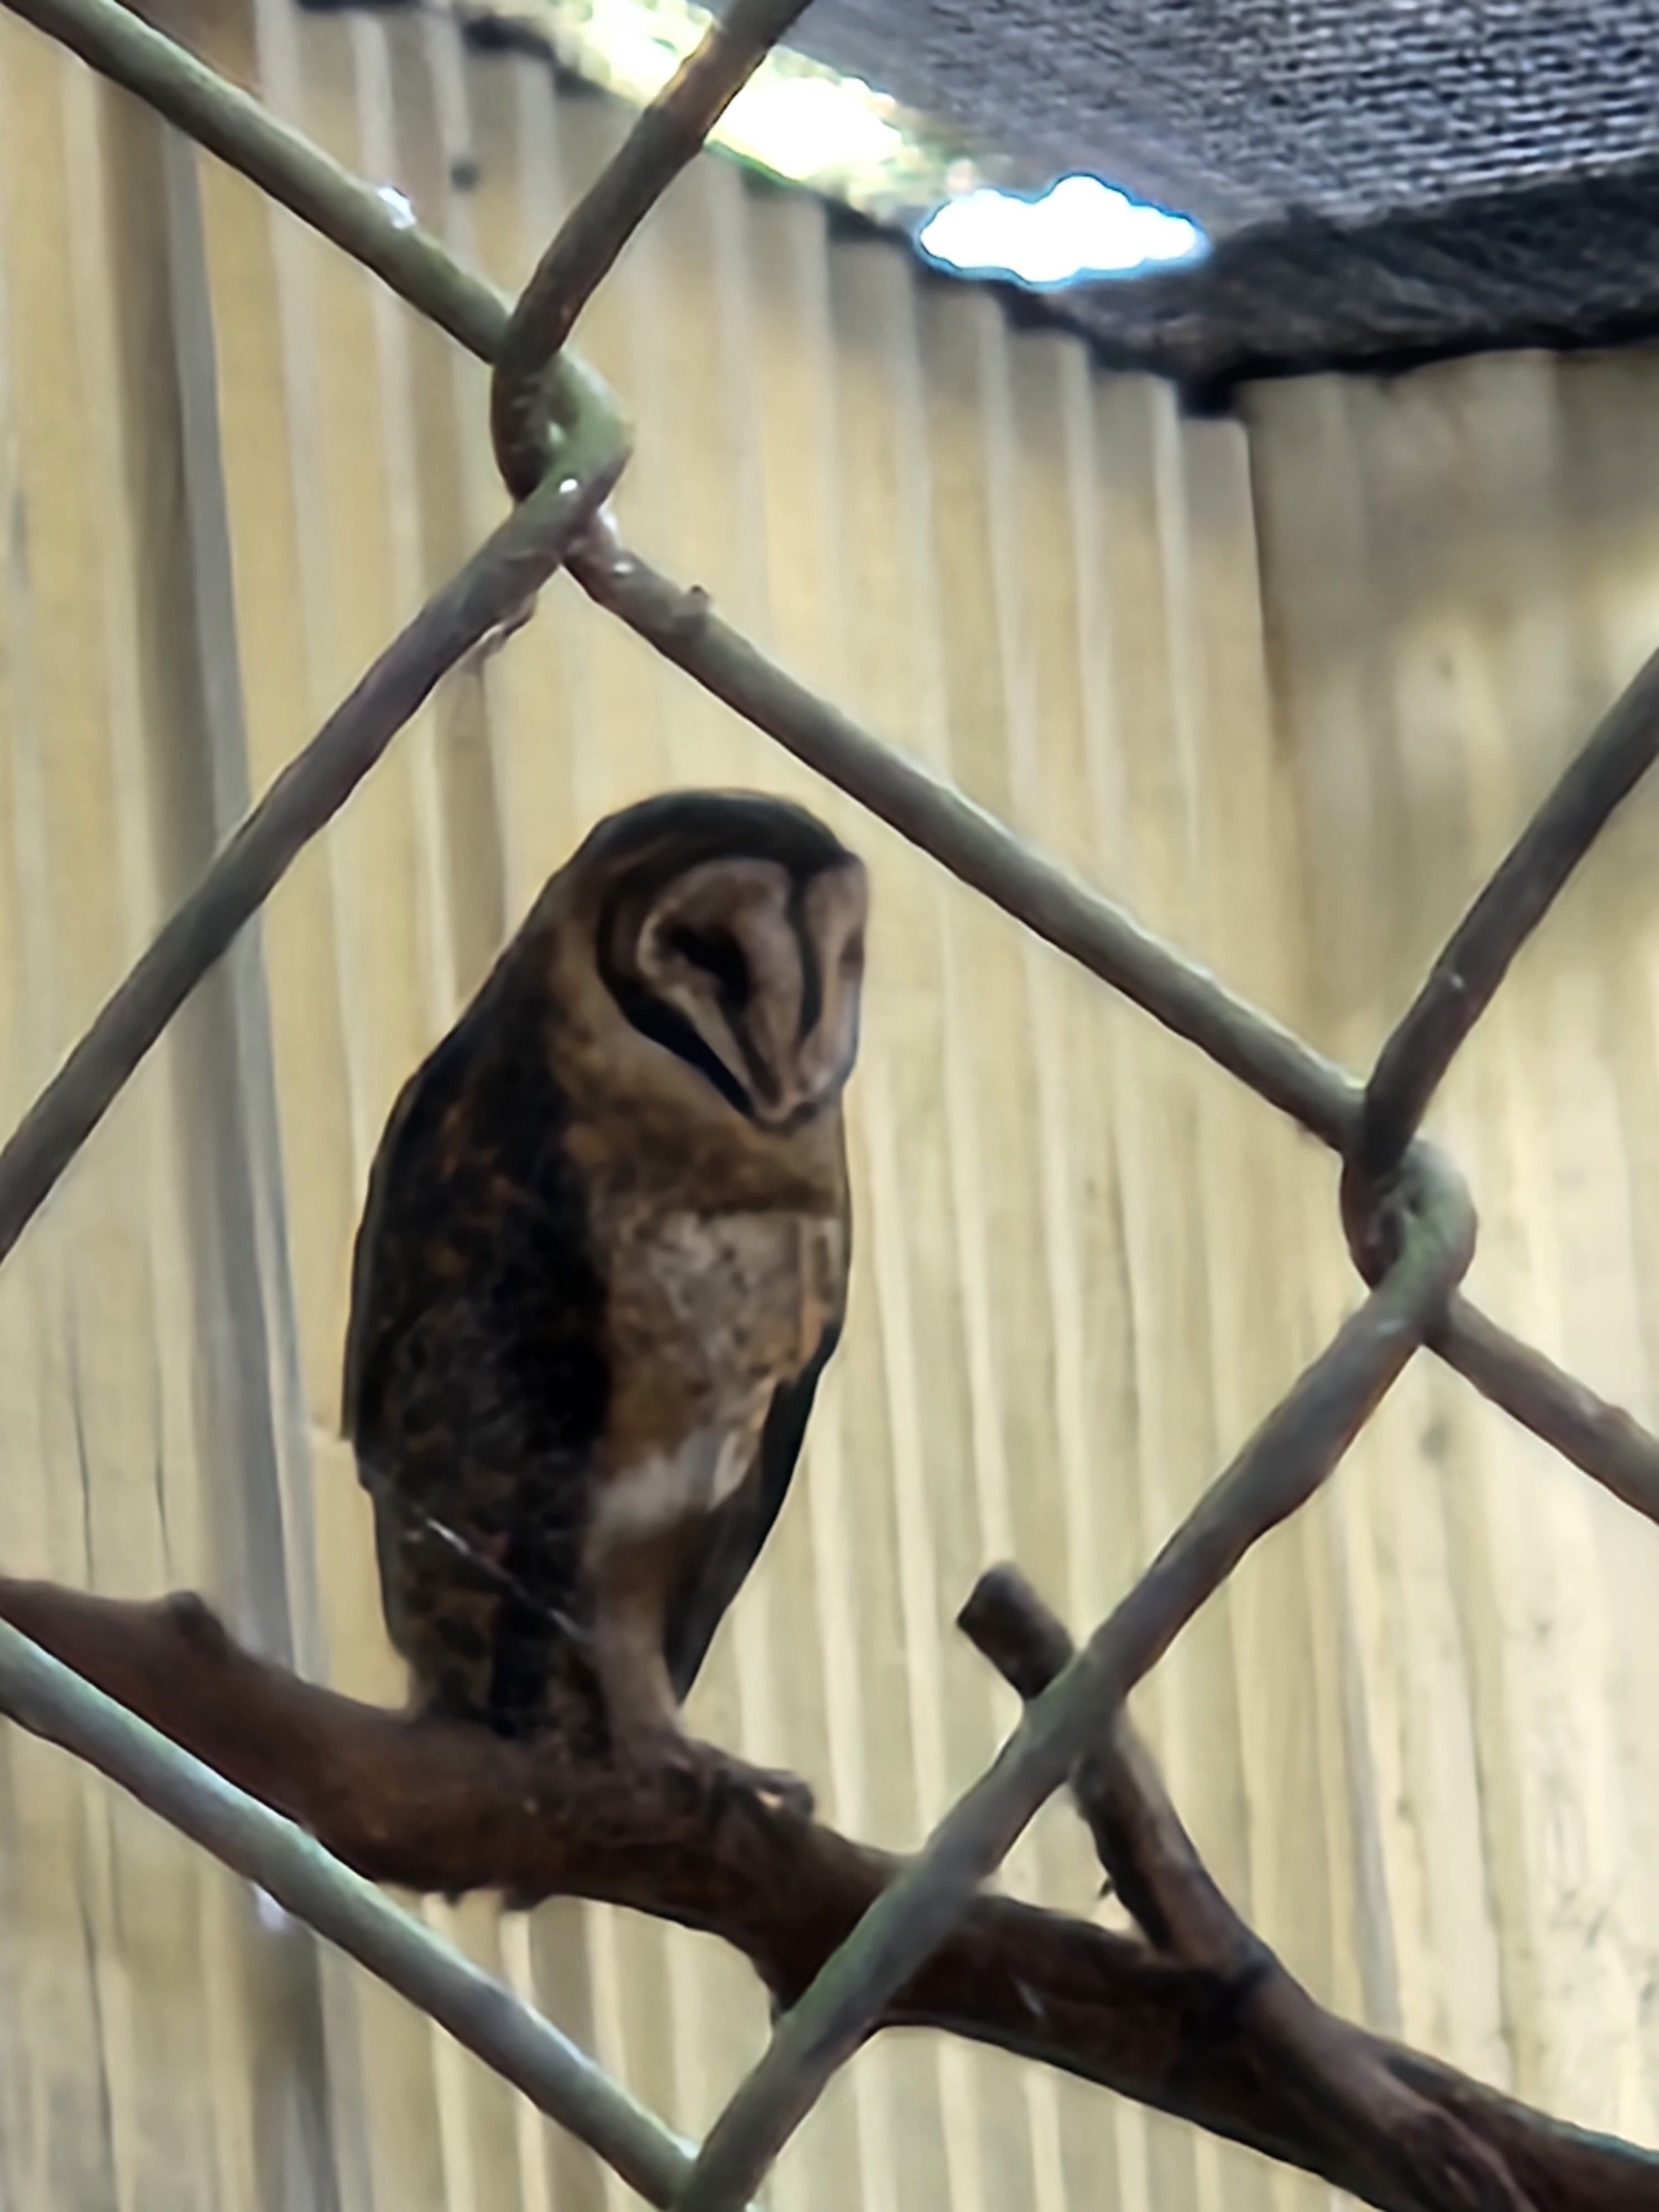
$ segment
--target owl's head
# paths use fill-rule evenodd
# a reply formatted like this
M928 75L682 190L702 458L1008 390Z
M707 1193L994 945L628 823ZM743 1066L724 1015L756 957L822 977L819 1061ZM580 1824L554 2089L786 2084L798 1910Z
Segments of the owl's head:
M864 866L808 812L761 794L687 791L667 793L613 816L596 830L579 856L596 888L594 915L599 975L629 1024L700 1073L734 1108L763 1129L795 1128L837 1099L856 1057L867 902Z

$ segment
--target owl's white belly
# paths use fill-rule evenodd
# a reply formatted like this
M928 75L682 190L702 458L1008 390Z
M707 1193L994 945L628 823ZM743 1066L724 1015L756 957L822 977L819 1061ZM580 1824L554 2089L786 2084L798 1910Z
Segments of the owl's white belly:
M592 1540L602 1548L646 1542L670 1534L688 1521L714 1510L738 1486L751 1463L766 1411L763 1404L756 1420L738 1427L699 1429L672 1453L655 1455L612 1475L599 1496L592 1528Z

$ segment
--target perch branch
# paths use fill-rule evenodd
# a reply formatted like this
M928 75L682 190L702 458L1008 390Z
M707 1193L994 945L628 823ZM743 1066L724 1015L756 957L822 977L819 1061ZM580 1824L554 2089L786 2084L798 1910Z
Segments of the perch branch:
M1387 1040L1366 1087L1357 1164L1367 1178L1387 1175L1401 1158L1450 1062L1495 994L1520 948L1541 921L1578 863L1659 753L1659 653L1644 665L1565 769L1453 933L1413 1003Z
M213 1855L266 1891L294 1915L398 1990L604 2158L650 2203L672 2204L690 2170L690 2159L680 2142L552 2026L286 1819L241 1790L19 1631L9 1620L0 1620L0 1711L94 1765ZM164 1608L185 1644L209 1650L223 1632L206 1609L191 1600L173 1600Z
M1358 1131L1364 1095L1353 1079L1138 924L1126 911L1048 861L960 794L817 698L712 614L706 595L678 586L617 544L607 526L591 533L571 571L591 596L672 657L683 670L967 883L1188 1041L1335 1150L1345 1152ZM488 363L497 360L512 309L501 294L460 268L436 240L417 228L398 228L374 192L165 36L143 24L116 0L4 0L47 33L64 40L94 67L133 91L379 275L393 290ZM1659 1522L1659 1444L1632 1419L1516 1342L1459 1297L1431 1340L1434 1350L1492 1401L1636 1510ZM568 350L558 358L583 377Z
M1030 1707L993 1765L941 1820L918 1855L775 2027L769 2049L704 2139L679 2212L726 2212L744 2203L833 2075L865 2039L900 1987L921 1967L1044 1800L1062 1784L1079 1752L1256 1541L1306 1502L1322 1482L1411 1356L1470 1261L1475 1220L1462 1183L1425 1146L1415 1147L1388 1206L1399 1252L1382 1279L1202 1498L1080 1654Z
M553 1748L508 1744L476 1729L417 1722L323 1691L240 1649L196 1599L131 1604L36 1583L0 1581L0 1616L245 1791L295 1821L365 1877L417 1890L580 1895L663 1916L721 1937L750 1960L780 2004L793 2003L903 1863L750 1795L687 1786L683 1778L565 1765ZM1317 2175L1388 2212L1424 2212L1425 2200L1394 2178L1372 2175L1338 2117L1306 2102L1258 2045L1247 2042L1214 1979L1080 1919L982 1896L890 2005L886 2025L938 2028L1012 2051L1162 2109ZM1535 2212L1650 2212L1659 2199L1659 2156L1548 2119L1436 2062L1354 2031L1364 2050L1502 2157ZM71 1745L111 1771L93 1746Z
M1434 2212L1468 2212L1470 2206L1492 2207L1493 2212L1532 2212L1532 2204L1498 2152L1473 2129L1395 2074L1384 2048L1318 2005L1234 1911L1201 1862L1126 1712L1121 1707L1073 1770L1073 1790L1115 1887L1156 1948L1213 1978L1242 2046L1255 2051L1262 2071L1279 2070L1288 2093L1308 2108L1322 2108L1342 2127L1374 2189L1399 2191ZM1002 1566L981 1577L957 1623L1027 1702L1042 1693L1075 1656L1066 1630L1015 1568Z
M495 456L504 481L516 499L532 491L545 465L543 414L546 368L559 355L580 312L644 217L678 174L699 153L708 133L790 24L803 12L808 0L732 0L660 94L640 114L624 143L559 229L521 295L496 349L489 412Z
M259 907L307 842L337 812L451 665L537 590L557 565L572 535L614 483L627 453L613 416L596 407L582 410L572 425L565 461L572 471L511 515L452 580L429 599L301 753L285 768L216 856L198 888L171 916L34 1102L0 1153L0 1261L5 1256L179 1006Z

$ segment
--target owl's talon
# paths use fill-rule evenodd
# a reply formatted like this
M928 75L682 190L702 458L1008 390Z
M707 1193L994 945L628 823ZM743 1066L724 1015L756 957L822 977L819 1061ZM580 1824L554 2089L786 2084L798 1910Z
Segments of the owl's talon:
M715 1752L717 1784L738 1801L748 1800L769 1811L782 1811L803 1819L811 1818L816 1800L809 1784L801 1778L787 1770L757 1767L723 1752Z
M746 1768L742 1771L739 1782L763 1801L775 1800L780 1808L803 1819L811 1819L815 1809L815 1795L808 1782L787 1770Z
M809 1784L790 1771L756 1766L714 1745L684 1735L678 1729L667 1728L630 1744L625 1754L627 1764L694 1783L699 1792L714 1800L746 1800L805 1819L812 1816L816 1799Z

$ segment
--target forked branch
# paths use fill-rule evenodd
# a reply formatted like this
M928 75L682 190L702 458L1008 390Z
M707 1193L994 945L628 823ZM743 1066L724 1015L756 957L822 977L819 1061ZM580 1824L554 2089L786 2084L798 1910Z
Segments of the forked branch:
M942 786L854 729L594 526L578 558L585 587L680 665L961 875L1352 1158L1349 1196L1362 1224L1434 1186L1401 1237L1359 1252L1374 1294L1080 1655L1035 1614L1019 1672L1053 1674L1004 1755L906 1868L755 1799L712 1752L698 1776L581 1767L469 1730L417 1725L314 1691L237 1651L198 1604L131 1608L21 1584L0 1588L0 1611L179 1743L318 1834L363 1873L422 1887L600 1896L711 1929L744 1949L790 2013L694 2165L611 2086L571 2071L567 2087L599 2097L589 2141L621 2128L606 2155L684 2212L731 2212L847 2051L878 2025L925 2021L1049 2060L1313 2170L1378 2205L1500 2212L1659 2202L1659 2164L1638 2151L1576 2135L1325 2015L1241 1923L1205 1872L1120 1714L1121 1697L1261 1532L1306 1499L1424 1334L1446 1358L1610 1486L1659 1519L1659 1446L1448 1296L1468 1257L1468 1206L1413 1138L1424 1103L1520 943L1659 742L1654 673L1638 680L1469 914L1362 1097L1349 1078ZM460 271L431 239L391 224L365 187L108 0L10 0L249 173L495 364L496 446L514 493L546 487L404 636L252 815L0 1154L0 1259L178 1005L447 665L549 572L603 498L623 452L606 397L560 349L577 311L627 236L803 0L737 0L556 241L516 311ZM0 1637L0 1694L17 1717L102 1766L234 1863L258 1871L209 1775L167 1759L115 1706L96 1712L27 1646ZM1025 1818L1069 1771L1148 1943L975 1894ZM313 1923L398 1980L396 1914L350 1884L320 1856L289 1866ZM517 2080L502 2027L399 1979ZM567 2056L552 2038L540 2054L556 2080Z
M1531 2212L1536 2201L1522 2186L1501 2148L1395 2071L1389 2049L1320 2007L1238 1916L1203 1865L1127 1714L1120 1708L1073 1771L1073 1790L1113 1885L1158 1953L1210 1977L1226 1997L1230 2032L1309 2112L1321 2111L1341 2128L1376 2192L1397 2191L1435 2212ZM982 1577L957 1623L1025 1700L1040 1695L1074 1657L1070 1635L1015 1569L1003 1566Z
M746 1956L780 2003L792 2003L903 1863L722 1784L717 1757L700 1790L679 1777L568 1765L556 1753L507 1745L476 1729L419 1723L321 1690L239 1649L198 1600L127 1604L45 1585L0 1581L0 1616L252 1796L288 1814L362 1875L417 1890L578 1895L634 1907L720 1936ZM1400 2176L1378 2173L1340 2113L1307 2094L1272 2049L1241 2031L1233 1990L1224 1979L1079 1919L983 1896L888 2006L883 2024L939 2028L1029 2057L1174 2114L1316 2174L1388 2212L1433 2212L1437 2201ZM1387 2073L1498 2159L1534 2212L1650 2212L1659 2199L1659 2157L1565 2127L1431 2060L1352 2029L1353 2053ZM79 1755L112 1771L109 1747L44 1726Z

